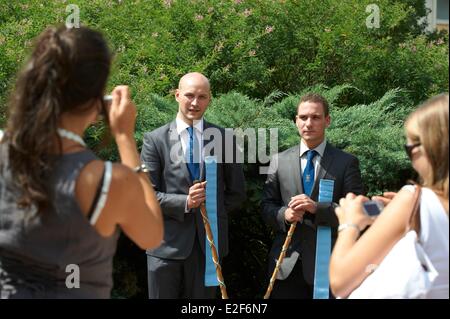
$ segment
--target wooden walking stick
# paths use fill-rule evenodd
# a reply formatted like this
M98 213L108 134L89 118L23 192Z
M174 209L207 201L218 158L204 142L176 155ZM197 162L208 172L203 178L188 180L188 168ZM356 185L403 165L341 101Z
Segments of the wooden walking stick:
M295 222L291 224L287 235L278 259L274 270L272 275L270 279L269 285L266 292L264 296L264 299L269 299L270 295L272 291L275 280L281 264L282 263L286 253L287 249L288 248L291 241L292 236L295 230L297 222Z
M200 204L200 210L202 217L204 225L207 238L211 249L212 259L216 269L216 274L220 289L221 293L222 299L229 299L227 294L226 287L222 273L221 268L218 257L217 250L214 243L214 239L209 221L206 210L205 203ZM194 181L194 184L198 182L200 181Z
M201 203L200 209L208 241L210 245L212 256L213 262L215 266L216 270L217 279L219 283L220 291L221 291L222 299L228 299L228 297L224 280L222 273L220 264L218 260L218 256L213 237L209 221L207 215L206 208L204 203Z

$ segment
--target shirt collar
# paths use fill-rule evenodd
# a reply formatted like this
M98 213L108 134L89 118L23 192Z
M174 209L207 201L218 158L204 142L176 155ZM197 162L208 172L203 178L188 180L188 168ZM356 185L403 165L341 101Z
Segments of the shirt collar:
M189 125L182 120L180 118L176 117L176 126L177 132L179 135L189 127ZM195 120L194 123L193 127L202 134L203 132L203 117L199 120Z
M313 150L317 151L321 158L323 156L327 142L325 139ZM302 157L309 149L303 141L304 140L301 140L300 147L300 157Z

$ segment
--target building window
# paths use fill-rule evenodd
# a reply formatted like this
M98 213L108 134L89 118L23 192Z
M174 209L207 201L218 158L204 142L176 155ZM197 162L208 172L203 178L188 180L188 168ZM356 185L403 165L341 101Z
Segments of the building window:
M449 0L425 0L425 4L429 11L427 18L428 25L427 30L431 32L435 30L444 30L442 29L449 30Z
M448 24L449 20L449 0L437 0L436 11L436 19L437 23L442 23L444 22Z

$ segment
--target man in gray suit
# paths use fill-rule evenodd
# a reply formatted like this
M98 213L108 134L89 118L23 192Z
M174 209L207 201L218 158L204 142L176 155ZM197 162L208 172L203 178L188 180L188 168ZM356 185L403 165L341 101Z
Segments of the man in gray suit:
M331 122L328 103L325 98L317 94L308 94L302 97L298 106L295 121L301 137L300 144L274 156L271 161L268 175L264 187L262 203L262 215L265 222L275 230L275 238L269 254L269 275L272 274L291 223L298 223L277 276L271 296L273 298L306 299L312 298L315 266L316 242L317 225L332 227L332 240L333 246L336 239L338 222L334 212L334 203L318 203L319 183L321 179L334 180L333 202L336 203L349 192L361 195L364 191L357 158L334 147L325 140L325 130Z
M206 155L217 155L217 219L218 239L214 238L220 259L228 254L228 213L239 207L245 198L244 179L242 165L234 162L230 163L225 162L225 151L235 150L234 141L232 146L226 145L224 129L207 122L202 117L209 104L211 97L209 80L201 73L188 73L181 78L175 94L179 107L176 119L171 122L144 135L141 159L149 169L150 177L163 212L165 234L161 246L156 249L147 251L148 280L149 298L214 298L218 287L205 287L205 249L210 249L209 245L205 248L205 231L199 207L206 199L206 182L192 184L196 180L201 180L205 175L203 161ZM211 154L205 154L207 149L211 150Z

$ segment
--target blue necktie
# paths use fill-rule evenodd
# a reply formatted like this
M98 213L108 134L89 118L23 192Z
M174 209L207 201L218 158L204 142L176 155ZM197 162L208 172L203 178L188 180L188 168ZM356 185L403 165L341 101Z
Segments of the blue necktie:
M312 191L314 183L315 173L313 159L317 153L315 150L311 150L307 151L307 163L302 175L302 180L303 184L304 194L311 196Z
M187 153L187 162L188 168L190 175L192 181L198 180L200 177L200 168L198 152L198 147L196 147L196 142L197 140L194 133L193 128L194 127L189 127L187 128L189 135L189 139Z

